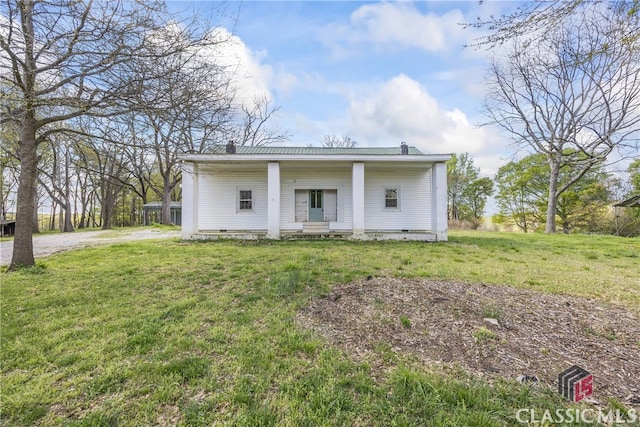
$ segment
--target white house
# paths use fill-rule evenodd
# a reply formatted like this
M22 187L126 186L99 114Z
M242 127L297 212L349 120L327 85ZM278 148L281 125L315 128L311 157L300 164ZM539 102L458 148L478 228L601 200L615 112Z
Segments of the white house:
M277 239L288 236L319 234L366 239L385 239L447 241L447 197L446 162L451 156L447 154L426 154L403 143L399 147L383 148L237 147L229 144L210 154L192 154L182 156L182 234L185 239L229 237Z

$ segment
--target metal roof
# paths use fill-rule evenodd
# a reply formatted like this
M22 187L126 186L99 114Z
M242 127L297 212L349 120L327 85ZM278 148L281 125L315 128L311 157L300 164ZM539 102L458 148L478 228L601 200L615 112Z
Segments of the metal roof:
M154 209L159 209L163 206L161 201L153 201L155 202L150 202L143 205L143 208ZM172 209L179 208L181 208L181 202L177 201L172 201L170 204Z
M640 194L638 194L618 203L614 204L615 207L640 207Z
M254 154L277 155L401 155L401 150L400 146L394 147L365 147L343 148L309 147L285 147L263 146L236 146L236 155L250 155ZM226 146L217 146L212 150L206 154L226 154ZM415 147L411 146L408 149L408 155L427 155Z

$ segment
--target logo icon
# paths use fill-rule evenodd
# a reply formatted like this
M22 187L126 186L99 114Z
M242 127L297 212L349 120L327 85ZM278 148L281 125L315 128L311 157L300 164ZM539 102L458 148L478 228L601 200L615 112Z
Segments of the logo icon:
M593 392L593 375L576 365L574 365L559 374L558 379L558 392L569 401L578 402L591 396Z

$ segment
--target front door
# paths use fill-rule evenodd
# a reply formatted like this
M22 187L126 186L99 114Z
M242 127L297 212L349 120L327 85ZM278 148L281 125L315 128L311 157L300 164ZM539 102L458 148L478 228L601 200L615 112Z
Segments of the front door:
M324 222L323 196L323 190L309 190L309 222Z

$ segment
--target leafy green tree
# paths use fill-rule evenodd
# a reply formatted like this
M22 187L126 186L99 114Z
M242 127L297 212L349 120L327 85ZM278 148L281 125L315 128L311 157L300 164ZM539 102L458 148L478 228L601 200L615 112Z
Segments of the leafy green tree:
M604 220L608 213L611 200L610 199L607 184L608 174L604 172L600 167L586 174L582 179L571 186L558 198L557 211L558 221L561 226L564 233L568 233L574 230L590 232L599 232L603 231Z
M497 190L496 200L499 210L499 214L496 218L496 222L516 226L525 232L534 231L544 219L541 203L545 196L546 190L546 182L542 171L545 164L539 155L531 155L517 162L510 162L499 169L495 179Z
M472 228L476 229L481 225L485 210L487 198L493 194L494 188L494 182L489 178L485 177L483 178L479 178L471 182L464 190L462 196L462 203L460 207L460 216L462 220L468 221L472 224Z
M500 212L498 220L508 224L514 224L526 232L534 230L545 221L548 192L547 191L550 168L543 154L532 154L516 162L511 162L499 169L495 179L498 188L497 201ZM607 214L610 198L607 186L608 176L600 165L585 173L582 179L567 186L566 190L558 197L555 213L559 224L565 234L574 230L591 231L600 231L601 225ZM559 170L559 184L564 185L570 181L575 172L569 164Z
M633 161L629 166L627 171L628 171L630 177L629 179L632 189L633 194L640 194L640 158Z
M616 234L631 236L635 236L640 235L640 208L636 207L628 207L624 208L616 208L615 213L619 217L615 219L625 227L616 227ZM626 199L635 196L640 195L640 159L635 159L629 166L627 170L629 174L628 184L624 186L625 191L623 196L617 199Z
M503 128L517 144L544 155L549 166L545 231L549 233L555 232L559 201L562 195L592 170L598 168L614 150L623 155L636 155L638 148L637 131L640 124L640 36L640 17L623 17L614 7L610 8L584 1L570 18L535 38L514 38L504 54L492 61L489 73L485 111L491 123Z
M493 182L488 178L479 178L479 169L474 164L473 160L468 153L463 153L459 155L453 154L451 159L447 163L448 214L448 218L456 220L469 221L474 229L478 228L483 217L487 198L493 194Z
M447 163L447 179L448 201L448 219L461 220L460 207L463 201L463 194L470 183L477 179L479 174L479 169L474 166L473 160L466 152L459 155L454 153L451 158Z

